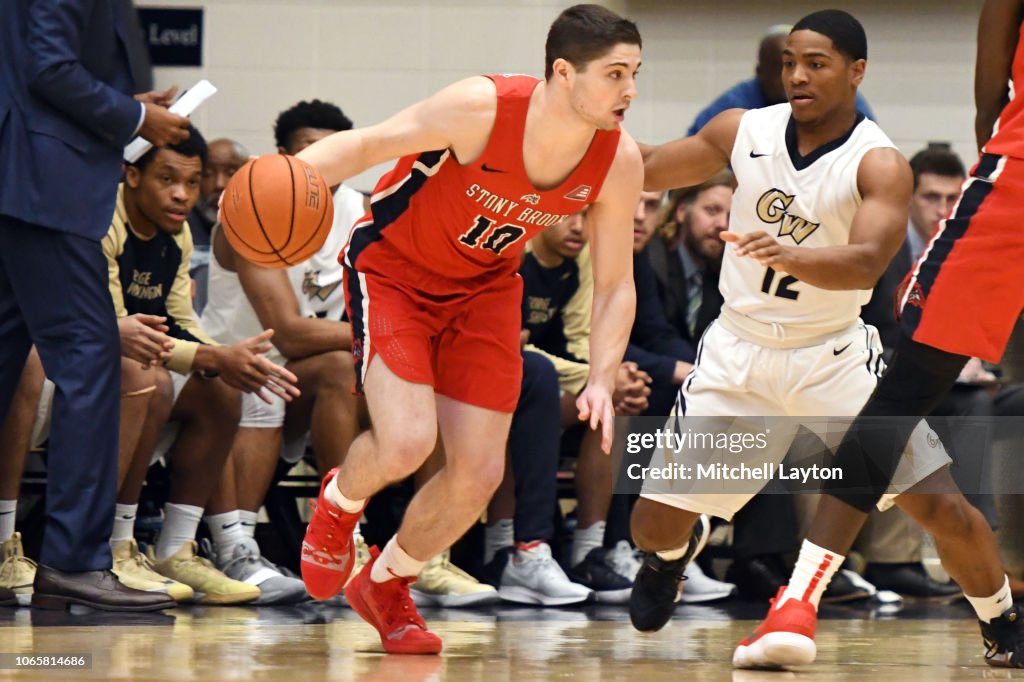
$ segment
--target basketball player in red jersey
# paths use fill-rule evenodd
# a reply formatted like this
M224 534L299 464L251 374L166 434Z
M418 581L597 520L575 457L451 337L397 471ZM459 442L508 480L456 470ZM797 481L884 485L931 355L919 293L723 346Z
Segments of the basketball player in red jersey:
M843 467L844 489L825 490L806 540L837 556L847 554L871 507L884 491L895 468L894 453L900 453L919 417L927 416L940 403L971 356L998 363L1024 306L1024 233L1019 224L1024 205L1024 9L1022 0L986 0L979 19L975 84L976 114L975 133L981 155L948 218L939 227L898 293L902 332L890 365L838 448L836 462ZM967 597L977 610L989 665L1024 668L1024 609L1014 605L1006 580L993 596ZM880 418L912 417L896 420L879 429ZM798 564L794 571L814 570ZM854 495L856 488L873 491Z
M546 80L522 76L474 77L455 83L376 126L333 134L298 155L318 168L331 186L387 159L402 158L376 187L369 215L355 225L342 255L357 377L366 395L374 429L356 439L340 468L326 475L302 548L302 575L310 594L324 600L342 589L353 563L352 530L372 493L414 472L432 451L440 429L447 465L412 499L398 533L344 589L349 604L379 632L386 652L438 653L442 641L427 629L409 597L409 587L427 560L456 541L479 516L503 476L505 443L520 384L521 279L516 275L524 245L535 234L588 206L594 287L590 378L577 401L580 418L601 429L604 450L611 449L614 378L625 349L636 306L631 267L632 215L640 195L643 170L638 146L619 126L635 94L642 40L634 24L597 5L578 5L565 10L551 26L546 43Z

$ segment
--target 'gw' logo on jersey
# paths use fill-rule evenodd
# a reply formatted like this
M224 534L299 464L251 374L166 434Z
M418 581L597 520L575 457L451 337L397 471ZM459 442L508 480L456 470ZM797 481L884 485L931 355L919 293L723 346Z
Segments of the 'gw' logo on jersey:
M795 196L774 188L761 195L756 206L758 217L763 221L769 224L781 223L778 232L779 237L789 235L798 245L819 227L821 223L813 223L804 218L787 212L788 207L793 203Z
M320 270L307 270L304 276L302 287L302 292L311 300L317 298L321 301L326 301L327 299L342 282L337 281L324 286L319 285Z

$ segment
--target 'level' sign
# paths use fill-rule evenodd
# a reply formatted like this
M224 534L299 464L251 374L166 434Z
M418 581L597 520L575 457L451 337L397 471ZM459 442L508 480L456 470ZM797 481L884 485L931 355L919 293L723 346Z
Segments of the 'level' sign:
M139 8L138 12L144 35L153 66L202 66L203 9L161 8Z

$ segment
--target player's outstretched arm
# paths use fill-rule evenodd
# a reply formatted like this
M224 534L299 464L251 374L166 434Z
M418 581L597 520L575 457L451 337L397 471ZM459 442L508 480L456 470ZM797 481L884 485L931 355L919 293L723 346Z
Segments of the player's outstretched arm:
M913 177L908 163L897 149L872 149L863 157L858 170L858 186L863 200L853 219L848 244L828 247L801 247L785 244L786 237L779 239L762 231L740 235L730 232L722 232L722 239L733 244L737 256L753 258L778 271L787 273L812 286L828 290L860 290L873 288L899 249L905 237L909 204L913 188Z
M602 450L610 452L613 435L614 404L612 397L616 384L616 375L623 358L635 315L635 291L632 272L632 218L639 200L642 184L642 160L636 144L628 134L623 131L616 156L597 200L587 214L594 285L590 339L590 372L587 384L577 401L580 419L589 422L591 428L602 427Z
M991 136L1000 112L1009 100L1008 83L1010 79L1013 58L1017 44L1023 9L1021 0L986 0L979 18L977 55L975 77L975 94L976 112L975 129L978 148L981 149Z
M272 393L288 402L301 395L298 385L298 379L292 372L268 359L264 355L272 349L270 340L274 333L273 329L266 329L258 335L229 346L201 345L196 353L194 365L195 369L217 372L226 384L241 391L253 393L269 404L272 400L267 393Z
M380 123L367 127L334 133L302 150L297 157L315 166L321 173L329 186L335 186L375 165L407 155L430 150L453 149L460 159L467 160L482 151L492 126L496 109L496 91L493 82L482 76L460 81L409 107Z
M289 361L339 350L350 351L352 346L351 325L347 322L303 316L295 293L285 270L264 268L250 263L242 258L235 258L234 262L241 285L263 328L275 330L273 344Z
M683 138L657 146L640 145L644 163L644 189L648 191L661 191L700 184L728 165L743 109L730 109L719 114L695 135Z

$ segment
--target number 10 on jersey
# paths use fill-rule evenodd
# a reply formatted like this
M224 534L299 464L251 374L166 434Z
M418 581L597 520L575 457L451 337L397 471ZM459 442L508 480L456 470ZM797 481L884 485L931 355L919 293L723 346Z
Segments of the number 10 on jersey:
M498 255L509 246L522 238L526 232L524 228L511 224L505 224L490 231L496 222L482 215L476 218L474 224L467 232L460 236L459 241L466 246L473 248L481 248L489 250ZM479 242L486 236L482 244Z

